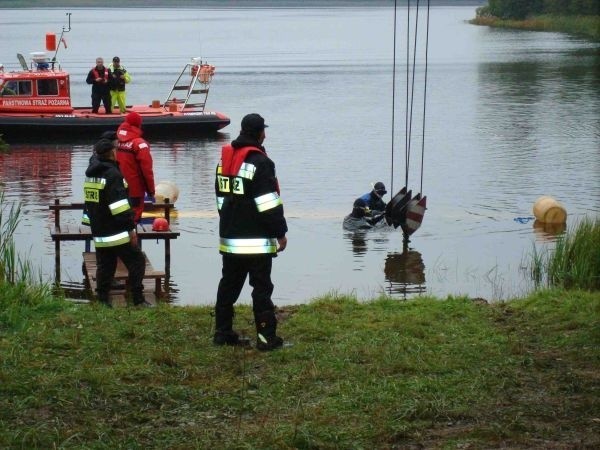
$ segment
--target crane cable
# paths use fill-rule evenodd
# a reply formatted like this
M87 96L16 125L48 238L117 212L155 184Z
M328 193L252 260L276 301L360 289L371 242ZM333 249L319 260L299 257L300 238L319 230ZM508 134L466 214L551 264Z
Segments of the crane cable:
M395 91L396 69L396 42L397 4L397 0L394 1L393 40L393 63L392 96L392 124L391 131L392 129L391 142L391 171L390 190L392 197L394 194L393 184L394 176L394 152L395 118Z
M422 137L421 160L421 177L420 192L423 193L423 183L424 163L425 141L426 108L427 88L428 62L428 53L429 35L430 13L430 0L428 0L427 3L426 35L425 44L425 56L424 79L423 108L422 125Z
M405 125L405 186L408 186L412 132L412 124L416 67L416 59L418 35L419 4L419 0L416 1L416 11L414 36L412 70L412 81L411 79L410 46L410 11L411 7L410 0L408 0L407 9L407 32L406 55L406 102ZM427 0L427 8L425 50L424 84L423 101L421 156L420 191L422 194L423 188L425 137L426 105L428 62L429 28L430 18L430 0ZM393 61L392 104L392 147L391 170L391 191L393 196L394 164L395 110L395 104L396 54L397 0L394 0Z

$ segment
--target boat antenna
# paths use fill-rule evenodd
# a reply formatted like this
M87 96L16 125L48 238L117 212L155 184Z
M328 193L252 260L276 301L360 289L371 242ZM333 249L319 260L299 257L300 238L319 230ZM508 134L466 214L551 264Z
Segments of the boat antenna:
M56 47L55 53L52 60L53 64L56 62L56 58L60 47L61 42L67 49L66 41L64 39L64 33L70 32L71 30L71 14L73 13L66 13L66 14L68 18L68 25L66 26L63 25L61 34L58 43Z

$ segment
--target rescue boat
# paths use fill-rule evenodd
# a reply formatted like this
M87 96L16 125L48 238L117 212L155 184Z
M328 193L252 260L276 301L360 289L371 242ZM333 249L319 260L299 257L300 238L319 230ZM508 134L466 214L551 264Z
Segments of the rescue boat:
M165 100L153 100L149 104L128 106L125 113L106 114L102 105L98 113L92 113L91 107L76 107L72 105L69 73L62 69L55 56L51 58L44 52L33 52L29 64L21 54L17 54L21 67L18 71L5 71L0 63L0 135L6 138L18 138L39 137L53 135L71 136L75 134L98 135L104 131L117 128L123 121L126 114L133 111L142 115L144 135L162 135L175 132L190 135L199 135L217 131L230 123L230 119L223 113L205 110L205 106L211 82L216 68L198 58L192 58L184 66ZM53 41L47 34L46 39L46 49L50 51Z

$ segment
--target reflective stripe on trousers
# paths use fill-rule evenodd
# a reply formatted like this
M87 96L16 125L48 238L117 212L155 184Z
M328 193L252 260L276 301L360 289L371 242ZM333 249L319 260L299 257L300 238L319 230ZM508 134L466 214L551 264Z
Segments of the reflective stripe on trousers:
M269 254L277 252L277 238L250 238L246 239L226 238L220 238L220 243L219 250L224 253L241 254Z

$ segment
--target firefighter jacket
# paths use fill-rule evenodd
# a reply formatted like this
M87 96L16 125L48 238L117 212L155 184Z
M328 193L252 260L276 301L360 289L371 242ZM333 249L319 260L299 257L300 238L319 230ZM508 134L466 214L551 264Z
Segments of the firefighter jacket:
M123 122L119 127L117 131L118 146L117 155L117 159L121 171L128 185L129 195L132 199L136 197L144 198L147 192L149 196L154 197L155 191L155 186L153 168L153 162L148 142L143 139L141 129L132 125L127 122Z
M241 135L230 144L223 147L221 158L216 170L215 187L218 211L220 218L219 226L220 240L219 250L221 254L252 255L262 254L277 255L277 238L283 238L288 230L285 218L273 161L267 156L265 150L256 140Z
M93 156L87 169L84 184L85 211L83 221L91 226L91 231L96 247L112 247L130 242L129 231L135 229L133 212L130 207L128 200L127 188L116 161L106 160Z

